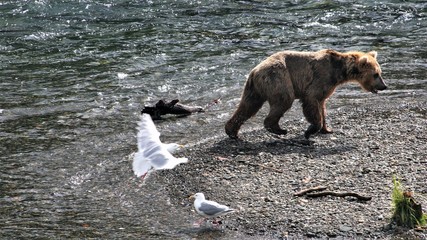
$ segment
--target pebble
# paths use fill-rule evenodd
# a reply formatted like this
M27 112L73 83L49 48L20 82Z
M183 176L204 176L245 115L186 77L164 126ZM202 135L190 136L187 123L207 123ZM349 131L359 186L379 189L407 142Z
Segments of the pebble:
M352 228L348 226L344 225L339 225L339 230L343 232L347 232L352 230Z

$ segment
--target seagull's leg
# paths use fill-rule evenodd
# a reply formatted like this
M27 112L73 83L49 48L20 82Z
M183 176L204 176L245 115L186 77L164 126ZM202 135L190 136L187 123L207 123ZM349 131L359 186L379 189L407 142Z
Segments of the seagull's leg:
M199 220L194 222L193 225L193 226L198 227L200 227L201 222L200 219Z
M145 180L144 179L146 176L148 172L148 170L146 173L141 176L141 180Z
M144 179L147 173L146 173L141 176L141 180L145 180Z

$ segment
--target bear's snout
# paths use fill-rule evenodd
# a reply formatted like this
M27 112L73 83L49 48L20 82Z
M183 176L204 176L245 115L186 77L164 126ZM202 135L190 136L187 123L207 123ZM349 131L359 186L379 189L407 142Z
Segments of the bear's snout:
M379 76L379 77L375 79L375 83L374 88L372 91L374 93L378 93L376 92L381 91L387 89L387 85L384 82L381 76Z
M386 86L385 84L377 88L377 90L383 90L387 89L387 84Z

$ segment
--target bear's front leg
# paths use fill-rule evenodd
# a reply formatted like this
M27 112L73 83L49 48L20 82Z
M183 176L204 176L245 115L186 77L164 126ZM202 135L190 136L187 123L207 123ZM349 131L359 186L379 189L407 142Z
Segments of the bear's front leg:
M322 116L322 108L318 102L316 101L303 101L303 111L304 115L309 123L311 124L306 131L304 135L307 140L310 136L320 131L322 128L323 121Z
M322 105L322 127L320 131L320 133L325 134L329 134L333 133L333 130L327 126L326 121L326 101L327 100L323 101L321 105Z
M323 125L322 129L321 127L320 133L325 134L332 134L334 131L330 128L324 125Z

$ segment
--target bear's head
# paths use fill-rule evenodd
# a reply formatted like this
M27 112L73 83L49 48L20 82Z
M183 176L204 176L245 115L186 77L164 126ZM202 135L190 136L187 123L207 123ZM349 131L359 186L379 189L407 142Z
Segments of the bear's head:
M352 54L355 60L353 64L352 75L353 80L357 81L365 90L374 93L378 93L378 91L384 90L388 87L384 82L381 76L382 71L376 59L377 57L377 51L372 51L367 53L362 53L358 52Z

